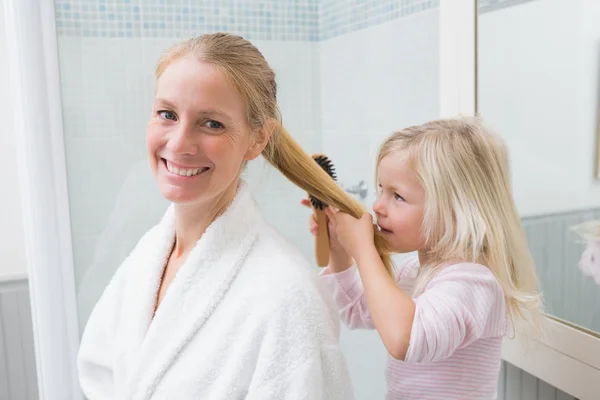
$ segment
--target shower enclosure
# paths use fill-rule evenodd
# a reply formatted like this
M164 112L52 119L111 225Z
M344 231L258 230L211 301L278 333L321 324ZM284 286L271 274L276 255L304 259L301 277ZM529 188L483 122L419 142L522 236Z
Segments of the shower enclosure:
M374 160L378 145L393 130L443 116L475 113L475 0L401 0L283 0L247 1L83 0L7 0L6 20L17 117L19 153L39 387L43 398L80 399L75 362L79 339L91 310L112 275L143 233L156 223L168 205L158 192L146 160L144 138L154 90L154 69L161 53L177 41L207 32L226 31L242 35L256 45L276 71L284 125L308 153L326 153L336 165L340 184L370 208L374 200ZM306 228L308 213L299 203L306 194L260 160L252 163L245 175L266 218L313 261L313 240ZM358 398L383 398L385 391L384 373L385 351L375 332L342 332L342 342Z

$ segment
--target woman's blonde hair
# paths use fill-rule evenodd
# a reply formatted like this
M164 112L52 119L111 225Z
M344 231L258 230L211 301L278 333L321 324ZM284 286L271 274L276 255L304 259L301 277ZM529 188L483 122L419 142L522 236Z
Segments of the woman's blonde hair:
M377 166L386 157L398 152L407 157L412 168L418 176L426 194L426 202L422 233L429 262L420 267L415 293L419 293L443 265L462 261L479 263L486 266L494 273L503 289L509 314L513 321L518 317L532 323L535 328L540 327L542 303L533 261L528 248L526 236L512 196L509 175L507 151L502 141L485 127L481 119L476 117L462 117L434 121L402 130L391 135L383 144L379 152Z
M262 154L264 158L292 182L313 196L359 219L366 211L359 202L345 192L335 182L300 146L290 135L282 125L277 102L277 87L274 72L258 49L248 41L239 36L223 33L214 33L196 37L175 45L161 57L156 70L157 80L171 63L181 58L191 56L198 60L209 63L219 68L222 73L229 78L245 102L248 122L254 130L266 126L273 126L274 130ZM392 265L386 242L375 229L375 245L383 261L388 273L392 274Z

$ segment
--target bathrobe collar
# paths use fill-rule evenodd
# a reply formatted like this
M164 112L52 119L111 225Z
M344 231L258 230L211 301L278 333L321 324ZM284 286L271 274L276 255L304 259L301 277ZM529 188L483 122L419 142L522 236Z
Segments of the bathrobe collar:
M126 390L118 392L128 393L128 399L135 400L149 399L162 378L197 331L201 329L219 304L238 273L245 259L255 242L262 217L246 183L241 180L236 197L226 211L211 224L192 250L170 285L165 296L152 319L158 290L164 269L174 243L175 233L175 219L173 205L169 207L160 223L142 239L127 261L132 263L124 292L122 328L118 334L124 348L119 361L123 368L122 373L115 377L116 384L125 385Z

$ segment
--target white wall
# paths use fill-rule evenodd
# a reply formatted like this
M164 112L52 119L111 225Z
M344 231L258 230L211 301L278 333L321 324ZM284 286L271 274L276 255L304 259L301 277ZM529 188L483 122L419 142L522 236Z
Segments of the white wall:
M2 157L0 157L0 180L2 187L2 193L0 197L0 281L26 274L26 263L24 251L23 232L19 191L15 136L11 98L9 87L9 74L7 62L5 61L7 56L6 39L4 28L4 2L0 0L0 122L0 149L2 149Z
M439 117L438 41L438 10L430 10L350 33L321 42L319 46L320 59L322 150L333 162L338 173L338 181L347 186L352 186L364 179L369 185L369 194L364 203L370 209L375 199L374 171L377 150L383 139L394 131L415 124L419 124ZM387 390L385 379L386 352L376 331L351 331L344 329L342 336L342 344L358 399L384 399Z
M145 145L145 134L154 92L154 70L160 54L178 39L118 39L67 37L59 37L59 53L71 219L80 322L83 326L93 306L112 275L147 229L158 222L167 206L158 189L148 166ZM254 41L275 70L279 86L278 98L285 126L308 152L318 152L321 145L318 106L318 56L315 42ZM267 219L304 252L309 259L313 259L313 240L307 229L308 212L299 203L306 194L292 184L277 171L267 167L261 159L250 164L245 176L256 194L256 198Z
M593 178L595 141L597 128L599 59L600 5L596 0L539 0L481 15L479 25L479 111L505 139L509 147L515 200L522 216L600 206L600 182Z

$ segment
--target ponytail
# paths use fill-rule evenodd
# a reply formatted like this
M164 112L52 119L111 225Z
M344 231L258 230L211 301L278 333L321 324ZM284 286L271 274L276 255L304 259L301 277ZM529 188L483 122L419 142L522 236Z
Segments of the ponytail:
M262 153L263 157L293 183L318 199L356 218L360 218L367 212L358 201L344 191L302 148L290 135L284 127L279 125L278 131L274 132ZM388 273L393 276L393 266L386 240L375 227L374 232L374 243L377 251L381 258Z

